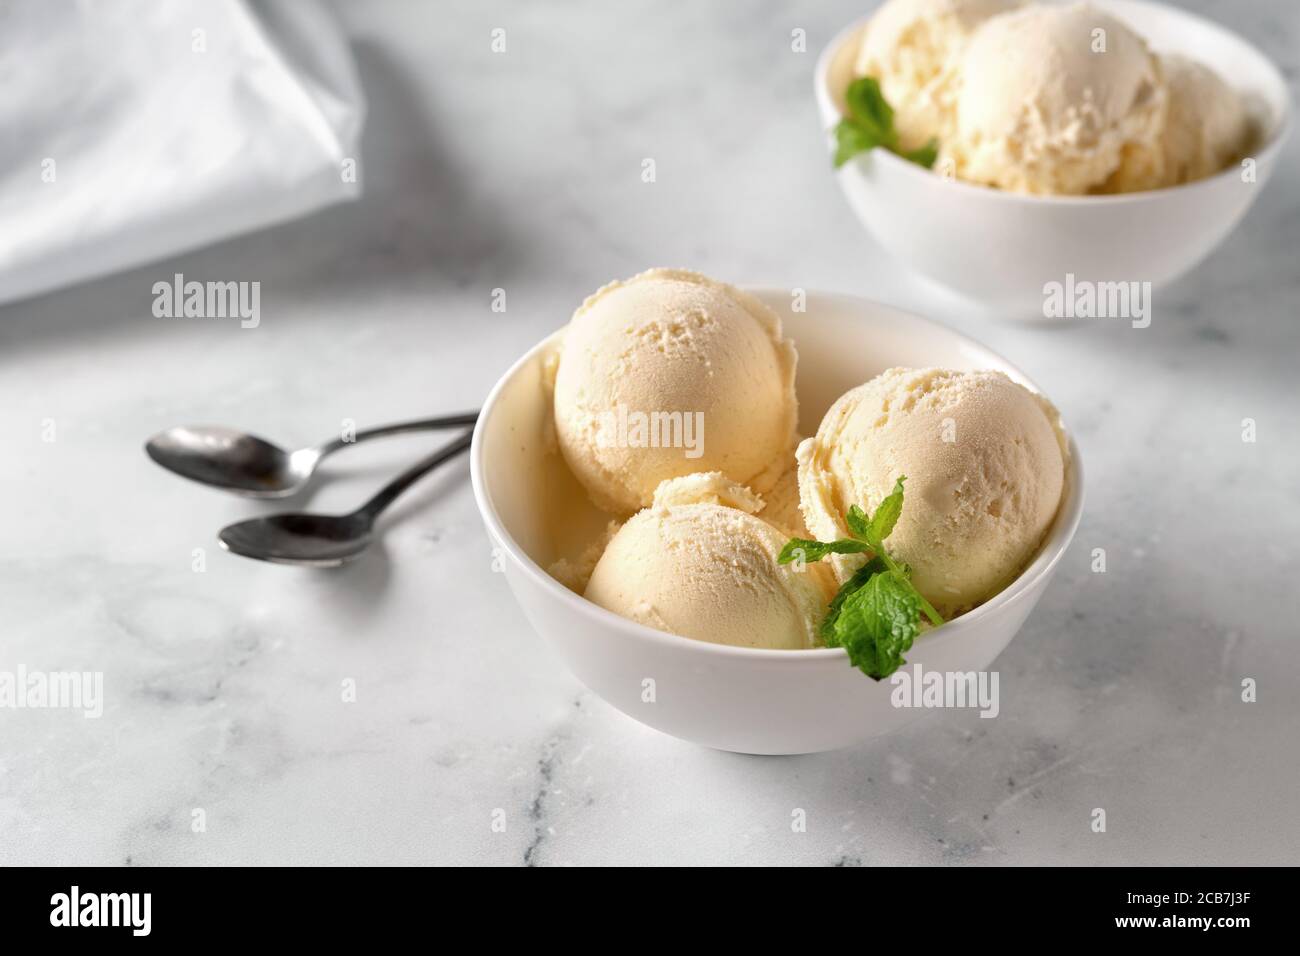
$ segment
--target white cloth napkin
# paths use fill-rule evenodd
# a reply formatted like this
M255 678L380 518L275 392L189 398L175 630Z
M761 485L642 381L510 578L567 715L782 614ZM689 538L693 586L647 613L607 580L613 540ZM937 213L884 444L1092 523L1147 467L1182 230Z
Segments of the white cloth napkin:
M158 259L298 216L359 194L359 139L365 108L351 55L337 23L313 0L6 0L0 8L0 303Z

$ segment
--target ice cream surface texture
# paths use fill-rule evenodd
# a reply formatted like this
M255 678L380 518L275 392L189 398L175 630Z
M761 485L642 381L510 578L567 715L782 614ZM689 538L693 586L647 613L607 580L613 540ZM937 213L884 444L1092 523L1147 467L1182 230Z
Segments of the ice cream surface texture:
M933 138L944 139L952 124L954 66L975 28L989 18L1020 6L1025 0L888 0L873 16L862 35L854 75L876 77L885 98L895 110L895 124L903 149L917 149Z
M565 333L554 383L554 413L557 439L566 462L599 507L622 516L649 505L661 481L697 472L720 471L729 479L762 489L777 477L772 464L793 447L797 415L794 387L796 356L793 344L783 337L779 316L753 296L697 273L657 268L622 282L612 282L587 299L573 317Z
M764 505L757 515L791 537L809 538L809 532L805 524L800 505L797 461L792 448L787 464L769 490L762 495Z
M1008 585L1037 552L1057 512L1064 488L1067 447L1056 410L1044 399L999 372L895 368L844 394L826 414L815 436L801 443L798 450L800 498L808 528L819 541L847 537L844 515L854 503L871 513L891 490L897 477L906 476L906 504L887 545L892 557L911 566L913 584L946 618L978 605ZM834 565L842 582L863 562L859 555L835 556Z
M718 473L687 476L663 482L649 507L632 516L617 532L596 565L585 592L586 598L613 612L656 629L707 642L768 649L802 649L817 646L819 624L835 591L833 575L821 565L778 565L777 557L788 536L752 514L763 504L755 494Z
M1171 54L1161 57L1162 70L1169 90L1168 116L1162 140L1166 185L1175 185L1207 177L1218 172L1240 156L1247 147L1251 134L1249 114L1242 97L1211 69L1183 56Z
M1162 176L1160 143L1168 99L1158 63L1143 39L1123 23L1087 3L1064 5L1035 5L989 20L972 38L957 67L960 75L955 133L941 144L941 159L950 158L958 177L1011 191L1034 194L1078 194L1158 186Z

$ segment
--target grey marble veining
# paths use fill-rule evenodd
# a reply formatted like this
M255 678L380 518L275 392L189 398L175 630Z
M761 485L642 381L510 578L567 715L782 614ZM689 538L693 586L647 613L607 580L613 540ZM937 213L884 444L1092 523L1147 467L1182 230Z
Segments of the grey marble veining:
M1229 241L1191 276L1157 295L1152 328L1080 323L1051 329L984 322L895 266L858 227L830 175L811 95L812 62L824 41L868 5L820 4L342 3L370 103L362 202L159 264L0 309L0 471L5 531L0 546L0 669L102 670L106 710L98 721L64 710L0 711L0 863L342 863L1295 863L1300 720L1300 451L1295 416L1300 325L1300 145L1293 139L1269 190ZM992 722L968 713L933 713L900 734L841 753L763 759L711 752L649 731L590 696L529 629L492 564L463 463L424 483L394 508L380 553L340 572L300 572L223 555L213 535L224 522L278 507L228 499L165 476L139 450L146 436L177 421L224 421L293 444L319 440L348 418L364 424L475 406L514 357L561 323L597 285L653 265L686 265L736 282L846 290L940 317L1009 356L1048 390L1079 437L1088 473L1088 509L1073 550L1025 629L1000 660L1003 713ZM151 283L179 271L192 278L262 281L262 325L153 318ZM333 457L308 504L331 510L355 503L431 442L410 436ZM1269 51L1296 85L1300 11L1291 0L1233 3L1231 26ZM1243 676L1259 679L1258 703L1238 701ZM1091 808L1107 808L1107 833L1090 832ZM506 29L507 53L490 53L492 28ZM1108 573L1090 571L1094 547L1107 549ZM1258 442L1241 442L1240 421L1256 419ZM794 28L807 30L808 53L790 51ZM656 159L657 182L641 183L642 159ZM791 832L794 809L807 811L807 833ZM495 288L507 291L506 313L490 310ZM1223 4L1189 4L1222 18Z

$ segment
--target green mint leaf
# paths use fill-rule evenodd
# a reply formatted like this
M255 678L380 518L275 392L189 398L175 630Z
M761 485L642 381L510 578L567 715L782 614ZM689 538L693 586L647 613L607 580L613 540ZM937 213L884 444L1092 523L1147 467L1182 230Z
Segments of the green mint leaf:
M829 647L845 647L851 663L876 680L885 678L905 662L903 657L920 630L922 612L938 627L944 620L911 582L909 566L894 559L882 544L892 533L903 511L905 476L901 476L870 517L857 505L850 506L844 520L854 539L828 543L794 540L788 543L781 555L802 548L807 559L815 560L845 545L854 545L853 551L872 551L871 558L844 583L830 603L819 629L823 643ZM807 558L816 549L825 551L816 558Z
M894 112L885 99L881 91L877 80L871 77L861 77L850 84L845 95L846 103L851 117L861 126L878 137L879 145L892 145L895 138L893 127Z
M872 574L866 581L843 600L831 628L836 645L846 649L851 663L873 679L881 680L893 673L905 662L903 654L909 650L920 629L920 603L915 588L897 572L886 571Z
M917 590L910 580L910 569L908 565L897 562L883 550L879 550L878 554L890 572L897 576L899 580L912 590L915 595L918 605L935 627L945 623L944 619L925 597Z
M845 100L849 115L835 129L837 151L833 163L837 169L854 156L879 146L886 148L903 158L928 169L932 168L937 159L939 143L935 138L916 150L901 150L898 146L898 135L894 125L894 111L884 97L877 80L871 77L862 77L853 81L846 90Z
M907 477L899 476L892 491L879 505L872 516L868 532L864 537L878 547L882 547L885 539L891 534L903 508L904 494L903 484Z
M846 524L854 537L873 544L878 543L870 538L870 520L862 508L855 504L850 506L850 508L846 516Z
M817 562L830 554L842 554L859 553L870 549L865 542L852 539L842 539L830 542L823 542L806 539L792 538L784 546L778 556L778 564L783 565L788 564L800 558L807 563Z
M931 169L937 159L938 153L938 141L932 138L928 143L918 149L907 151L894 150L897 154L903 158L927 169Z
M844 601L864 585L873 575L887 571L887 567L879 557L873 557L853 574L840 588L830 604L820 627L820 633L824 643L829 647L839 646L839 637L835 630L835 625Z
M919 606L930 620L935 627L945 623L944 619L932 605L910 582L910 567L896 561L882 549L877 552L889 571L895 575L913 591Z
M889 569L914 592L919 605L934 626L944 624L944 619L933 606L910 582L911 568L905 564L897 561L884 549L883 541L891 534L902 511L904 500L903 485L907 476L900 476L896 481L894 488L877 508L865 533L860 536L867 540Z
M836 128L836 152L833 165L838 168L860 153L868 151L883 144L879 136L848 118L840 122Z

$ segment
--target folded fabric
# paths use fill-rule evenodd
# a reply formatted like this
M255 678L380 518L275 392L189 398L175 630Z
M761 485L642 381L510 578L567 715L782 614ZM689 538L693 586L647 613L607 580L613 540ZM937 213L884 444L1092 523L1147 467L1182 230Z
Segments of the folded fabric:
M360 193L358 148L365 108L352 59L337 22L312 0L124 0L14 0L0 7L0 75L5 89L0 101L0 303L154 260L298 216Z

